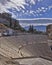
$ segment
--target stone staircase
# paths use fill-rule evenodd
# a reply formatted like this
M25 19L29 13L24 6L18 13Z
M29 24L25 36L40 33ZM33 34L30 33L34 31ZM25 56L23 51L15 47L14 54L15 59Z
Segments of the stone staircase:
M17 36L5 37L1 37L0 40L0 54L6 57L11 58L18 58L23 57L21 58L26 57L32 57L30 56L41 57L39 56L52 59L52 55L49 47L47 42L47 38L46 35L20 35L22 36Z

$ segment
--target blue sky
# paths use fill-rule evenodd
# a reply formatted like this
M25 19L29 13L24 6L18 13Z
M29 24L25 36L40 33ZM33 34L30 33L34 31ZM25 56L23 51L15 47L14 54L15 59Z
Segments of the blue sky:
M41 18L52 18L52 0L0 0L0 7L1 5L0 10L1 8L0 12L8 12L12 14L14 18L21 19L28 19Z
M21 26L25 27L23 26L34 25L43 25L52 24L52 0L0 0L0 13L5 12L11 13L13 18L16 18L17 20L20 19L21 21L20 22ZM36 21L35 19L39 19L37 18L41 19L45 19L46 17L46 21L42 21L44 20L40 21ZM51 19L51 21L50 21L47 19ZM24 19L26 20L23 20ZM30 20L27 20L28 19Z
M22 9L18 11L15 9L15 7L13 13L15 13L15 14L17 17L18 18L22 19L22 18L26 19L27 18L52 18L52 14L51 16L52 12L52 0L41 0L37 1L39 0L33 0L35 1L34 5L33 3L25 2L29 5L24 5L23 4L24 8L20 8ZM11 11L13 10L8 9ZM14 12L15 10L16 10L16 12Z

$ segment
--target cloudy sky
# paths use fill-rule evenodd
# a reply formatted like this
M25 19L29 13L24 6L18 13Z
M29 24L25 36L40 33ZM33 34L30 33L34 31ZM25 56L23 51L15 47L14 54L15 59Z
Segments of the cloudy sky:
M52 0L0 0L0 12L8 12L12 14L14 18L21 19L28 19L41 18L52 18Z
M52 5L52 0L0 0L0 13L5 12L11 13L13 15L11 16L17 19L20 19L20 21L19 21L21 26L25 27L23 26L35 25L33 26L38 25L45 25L52 24ZM46 19L48 20L38 20L39 19ZM47 19L51 19L51 20L49 20ZM35 20L37 19L38 21ZM23 20L24 19L26 20ZM28 19L28 20L27 21L27 19ZM30 20L29 21L29 19L30 19Z
M31 25L38 26L36 25L41 25L46 26L50 24L52 24L52 19L48 18L43 18L39 19L41 18L37 18L35 19L31 20L33 19L29 20L19 20L21 26L24 27Z

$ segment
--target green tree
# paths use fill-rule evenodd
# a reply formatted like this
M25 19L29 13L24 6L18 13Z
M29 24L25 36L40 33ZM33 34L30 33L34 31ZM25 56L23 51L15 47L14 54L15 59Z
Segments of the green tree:
M4 12L3 14L2 12L2 18L4 18L8 20L10 18L11 18L12 15L9 13Z
M9 26L11 29L12 25L12 21L11 23L12 15L9 13L4 12L3 14L2 12L2 18L6 19L9 23Z
M29 32L33 33L34 31L33 25L30 25L29 28Z
M15 19L14 25L14 29L18 28L17 27L17 23Z
M34 28L32 24L31 29L32 34L34 32Z
M9 20L10 18L9 22L9 26L11 29L12 25L12 22L10 17Z

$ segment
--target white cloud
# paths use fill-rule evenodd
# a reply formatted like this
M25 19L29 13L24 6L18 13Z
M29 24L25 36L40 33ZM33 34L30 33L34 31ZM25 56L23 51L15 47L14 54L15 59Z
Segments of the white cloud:
M11 0L0 0L0 4L1 4L5 5L6 3L10 1Z
M31 16L31 13L33 16L39 16L39 15L42 15L41 12L44 12L45 13L47 10L52 8L52 5L51 6L48 6L48 8L47 8L43 6L39 8L37 7L37 9L34 11L31 10L32 9L32 3L34 5L36 4L36 1L40 2L40 1L43 1L43 0L27 0L27 2L29 2L29 3L26 3L26 0L0 0L0 12L8 12L8 10L7 10L9 8L9 9L12 9L12 12L11 13L13 12L14 13L13 15L15 16L14 14L16 13L16 11L22 11L20 13L22 13L22 15L28 15L28 16ZM24 5L27 5L30 6L30 10L26 9ZM18 15L21 16L21 14L20 15L19 14L16 14ZM13 8L15 8L14 10ZM29 3L31 3L29 4ZM16 16L16 17L18 17ZM41 3L40 3L41 4ZM31 5L30 4L31 4ZM24 14L23 13L24 13Z
M28 5L28 3L27 4L25 0L0 0L0 4L3 4L4 5L5 4L6 6L4 7L11 8L11 7L15 7L15 8L22 7L23 9L25 9L24 5ZM31 4L35 4L35 2L36 0L29 0L29 1ZM7 5L6 4L7 4Z
M30 2L31 4L35 4L35 1L37 0L31 0Z
M13 16L11 17L16 18L16 16L13 12L12 14Z
M47 10L48 10L48 8L44 8Z
M43 14L38 14L41 16Z
M2 13L3 12L7 12L6 8L4 8L6 7L1 5L3 4L0 4L0 12Z
M37 9L41 12L43 10L40 8Z
M43 12L46 12L46 10L43 10Z
M38 12L34 11L35 14Z
M44 8L46 7L41 7L42 10L46 9Z
M22 10L23 13L26 13L24 12L26 11Z
M44 0L38 0L38 2L42 1Z
M44 24L40 23L20 23L21 26L24 27L31 25L35 26L39 25L43 25L47 26L48 25L52 23L45 23L47 24L43 23Z
M51 9L52 7L52 5L47 8Z
M20 11L20 7L22 7L23 9L25 9L24 5L27 5L27 3L25 3L25 0L0 0L0 5L1 6L0 9L2 9L1 11L3 10L4 11L7 10L7 8L16 8L17 10ZM5 3L3 4L3 3ZM3 9L2 8L3 8Z
M34 11L32 10L30 10L30 14L33 14Z
M36 14L37 13L41 15L40 13L43 12L45 13L48 9L49 8L43 7L39 8L36 10Z
M20 7L25 8L24 5L25 4L26 6L25 0L11 0L12 3L17 5L18 6L22 6Z
M39 14L36 14L36 16L39 16Z
M39 13L40 13L40 10L37 9L36 12Z

